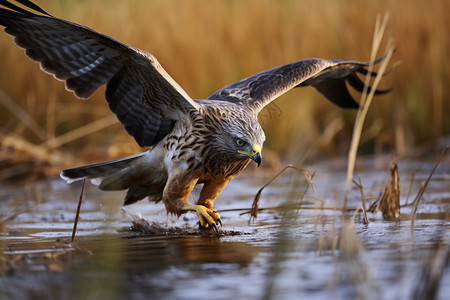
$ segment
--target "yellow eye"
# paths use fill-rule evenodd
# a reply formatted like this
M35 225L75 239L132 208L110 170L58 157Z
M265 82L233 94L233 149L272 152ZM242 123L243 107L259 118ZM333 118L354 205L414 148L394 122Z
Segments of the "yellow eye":
M244 141L243 140L238 138L237 140L236 138L236 144L239 146L243 146L244 145Z

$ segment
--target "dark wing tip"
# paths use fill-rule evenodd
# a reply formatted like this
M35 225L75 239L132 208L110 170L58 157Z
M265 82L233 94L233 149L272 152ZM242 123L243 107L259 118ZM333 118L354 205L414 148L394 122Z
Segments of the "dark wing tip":
M387 57L387 53L371 62L341 61L334 61L338 63L342 62L344 70L339 71L339 68L329 71L329 73L324 73L324 76L320 76L306 81L298 86L305 86L310 85L313 87L330 101L342 108L358 108L359 105L350 94L346 83L359 93L363 93L365 90L368 94L373 91L375 95L380 95L388 93L392 91L392 89L377 89L375 90L370 86L365 87L365 83L357 76L357 73L373 77L381 74L374 72L369 72L365 67L379 63ZM395 65L386 72L380 76L387 76L395 69ZM348 64L353 65L353 67L349 67Z
M343 78L339 78L335 79L330 77L329 79L312 85L313 89L314 88L327 99L336 105L342 108L349 109L355 109L359 108L359 105L353 98L350 94Z
M373 71L369 73L368 70L362 67L359 69L355 71L366 76L369 75L372 77L374 77L378 76L378 73ZM388 75L392 73L395 68L395 65L394 65L387 71L380 76L384 76L383 77Z
M357 91L361 94L364 90L365 84L354 72L344 79ZM375 95L380 95L388 93L392 91L392 89L383 89L385 90L379 89L377 89L374 91ZM369 93L373 90L372 89L369 85L367 88L367 92Z

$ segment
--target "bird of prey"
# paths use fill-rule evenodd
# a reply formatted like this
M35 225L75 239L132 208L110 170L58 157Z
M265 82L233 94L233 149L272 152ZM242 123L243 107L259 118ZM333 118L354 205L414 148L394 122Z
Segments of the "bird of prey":
M350 60L330 60L315 58L302 60L267 70L226 86L204 100L193 100L170 76L152 55L86 27L52 16L29 0L16 0L22 7L5 0L0 0L0 23L30 58L40 63L42 70L65 82L65 87L79 98L87 99L100 87L106 83L105 97L111 110L129 133L141 147L151 147L148 151L126 158L61 171L61 177L69 182L84 178L96 179L101 190L128 190L123 205L131 204L146 198L155 202L163 201L168 213L179 216L191 210L196 213L201 227L218 229L222 224L219 214L214 209L214 201L228 183L252 161L261 164L261 151L266 137L257 119L259 112L268 104L282 94L296 87L311 86L333 103L343 108L359 108L349 93L347 84L359 92L363 91L364 85L356 73L367 74L366 68L371 63L378 63L382 58L369 63ZM188 203L188 198L197 184L203 184L199 197L195 205ZM383 89L375 93L385 93Z

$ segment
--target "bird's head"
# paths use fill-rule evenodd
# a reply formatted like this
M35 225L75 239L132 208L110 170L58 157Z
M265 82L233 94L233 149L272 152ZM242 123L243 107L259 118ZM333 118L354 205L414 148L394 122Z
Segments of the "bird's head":
M257 120L246 112L242 111L228 111L220 116L220 127L215 137L220 148L220 152L227 155L228 158L239 160L243 160L250 159L256 162L258 166L260 166L262 159L261 153L263 144L265 140L265 135L263 130Z
M262 147L259 143L254 143L248 142L238 137L235 137L236 151L238 153L243 157L241 158L247 158L247 157L251 159L257 163L258 167L260 166L262 159L261 153Z

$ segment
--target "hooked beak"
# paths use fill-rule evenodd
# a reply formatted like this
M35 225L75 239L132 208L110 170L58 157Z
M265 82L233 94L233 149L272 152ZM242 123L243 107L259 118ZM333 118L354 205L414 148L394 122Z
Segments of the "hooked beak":
M259 152L258 152L252 156L251 157L252 160L256 162L258 167L260 166L262 159L261 153Z
M260 166L262 160L261 151L261 146L257 145L255 145L252 150L252 153L248 153L243 151L238 150L238 152L247 156L251 158L251 159L257 163L258 167Z

